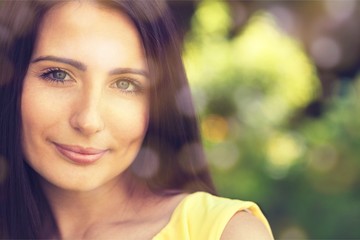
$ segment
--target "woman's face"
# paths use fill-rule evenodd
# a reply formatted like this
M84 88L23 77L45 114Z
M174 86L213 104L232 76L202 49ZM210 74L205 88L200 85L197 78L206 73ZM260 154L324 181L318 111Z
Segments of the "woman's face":
M113 180L117 180L133 161L140 148L147 129L149 114L149 104L148 95L149 87L148 70L142 44L135 26L125 14L90 3L70 2L55 7L46 14L41 26L27 74L24 80L21 105L23 140L23 148L28 164L49 183L63 189L79 191L95 189Z

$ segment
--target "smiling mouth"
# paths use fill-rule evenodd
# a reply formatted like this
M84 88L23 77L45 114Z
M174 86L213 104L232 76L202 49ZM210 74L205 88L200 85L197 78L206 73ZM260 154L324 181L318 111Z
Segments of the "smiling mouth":
M55 143L54 144L57 150L60 154L73 162L77 164L85 165L94 163L95 162L101 158L104 154L108 152L108 149L102 150L104 149L86 148L82 148L84 147L66 145Z

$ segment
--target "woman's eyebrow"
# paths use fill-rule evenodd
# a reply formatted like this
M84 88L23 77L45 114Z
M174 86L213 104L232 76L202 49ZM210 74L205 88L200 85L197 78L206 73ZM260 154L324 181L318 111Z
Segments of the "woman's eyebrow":
M82 71L86 71L87 70L87 66L83 63L76 60L67 58L52 56L41 56L31 60L31 63L34 63L42 61L53 61L68 64ZM148 78L150 74L146 71L141 69L129 68L116 68L110 71L109 70L109 75L122 74L127 73L140 75L144 76Z
M118 68L114 69L110 71L109 70L109 75L123 74L126 73L141 75L147 78L149 77L149 73L146 71L141 69L129 68Z
M72 59L60 57L52 56L41 56L32 60L31 63L35 63L41 61L53 61L68 64L82 71L85 71L87 68L88 67L84 64L78 61Z

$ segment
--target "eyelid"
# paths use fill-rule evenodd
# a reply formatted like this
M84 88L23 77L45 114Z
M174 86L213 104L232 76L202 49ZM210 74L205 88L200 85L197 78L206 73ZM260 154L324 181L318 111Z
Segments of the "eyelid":
M58 67L50 67L42 70L39 76L42 79L53 82L58 83L66 83L70 82L75 81L75 78L73 77L71 72L65 69ZM65 73L71 79L55 79L51 77L47 76L50 74L55 72L57 71L61 71Z
M66 73L73 78L73 73L70 71L66 69L59 67L50 67L46 68L41 71L42 73L43 74L50 73L54 71L62 71Z
M112 82L110 86L113 88L117 89L122 92L129 93L141 93L143 92L145 88L141 82L133 78L129 77L119 77L121 78L117 78L113 81ZM130 91L123 90L117 87L116 88L116 83L120 81L126 81L130 83L136 89L134 90L128 90Z
M122 81L126 81L133 85L138 86L141 84L137 82L139 81L137 81L131 78L127 77L119 77L121 78L116 78L116 79L112 81L111 86L115 85L117 82Z

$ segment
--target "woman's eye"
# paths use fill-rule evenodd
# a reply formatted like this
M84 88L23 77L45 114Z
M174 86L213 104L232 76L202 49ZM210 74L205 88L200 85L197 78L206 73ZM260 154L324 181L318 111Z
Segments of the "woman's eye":
M119 81L118 81L115 83L117 88L124 90L128 90L128 89L131 85L129 81L121 80Z
M61 71L56 71L50 74L54 77L52 78L64 80L66 78L67 74L65 72Z
M125 79L120 79L122 80L116 80L118 81L114 82L113 87L114 87L124 92L131 93L136 93L140 91L141 90L140 86L136 83L134 81Z
M63 82L67 81L72 80L72 79L69 74L65 71L60 69L50 69L40 75L41 78L52 81L59 82Z

